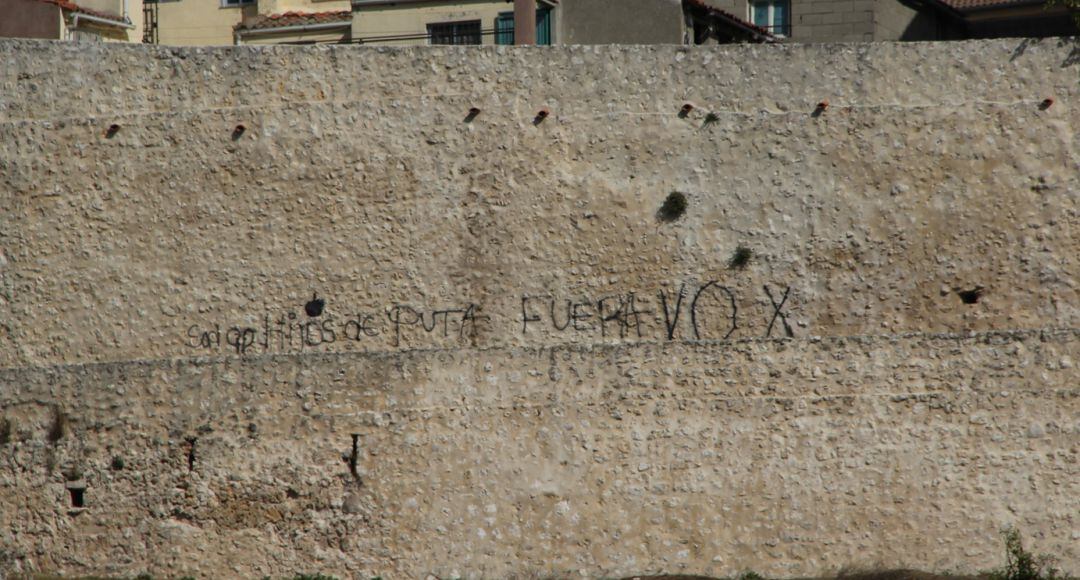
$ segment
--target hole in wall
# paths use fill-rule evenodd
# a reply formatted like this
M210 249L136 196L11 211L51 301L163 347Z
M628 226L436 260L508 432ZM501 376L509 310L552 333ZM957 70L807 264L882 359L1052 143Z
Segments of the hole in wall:
M964 304L974 304L978 303L982 296L985 288L978 286L974 288L969 290L959 290L957 293Z
M76 487L69 487L68 490L70 495L71 507L74 508L85 508L84 488Z
M66 476L68 480L66 484L66 488L69 493L71 508L85 508L85 498L84 494L87 486L80 476L73 473Z
M317 317L322 314L325 306L325 300L317 297L317 293L313 293L313 298L305 304L304 310L309 317Z
M671 192L665 199L658 211L657 216L660 221L667 222L672 222L677 220L685 214L688 206L688 201L685 195L680 192Z
M111 124L107 129L105 136L110 139L114 137L118 133L120 129L120 124Z
M286 497L290 499L297 499L301 496L298 491L291 487L286 489Z

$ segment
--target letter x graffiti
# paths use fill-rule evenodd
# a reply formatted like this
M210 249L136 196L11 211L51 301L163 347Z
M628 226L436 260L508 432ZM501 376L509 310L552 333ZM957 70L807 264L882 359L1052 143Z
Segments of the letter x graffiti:
M787 337L792 338L794 334L792 329L788 322L786 317L782 310L789 296L790 290L790 286L788 286L779 302L775 299L767 284L763 287L771 303L774 308L774 312L767 329L766 337L770 336L776 320L779 316Z

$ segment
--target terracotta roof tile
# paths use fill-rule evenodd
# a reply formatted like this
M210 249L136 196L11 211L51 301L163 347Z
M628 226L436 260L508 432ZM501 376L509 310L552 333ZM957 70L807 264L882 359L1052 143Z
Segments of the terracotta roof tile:
M65 10L121 22L129 22L121 15L103 12L82 7L68 0L39 0L39 1L55 5Z
M260 15L250 18L235 26L236 31L255 30L261 30L297 26L330 23L346 23L351 21L352 17L351 10L307 13L293 11L269 15Z
M706 11L712 16L744 30L755 34L768 41L775 40L775 36L765 28L761 27L737 17L730 13L715 7L702 0L684 0L685 4L697 9Z

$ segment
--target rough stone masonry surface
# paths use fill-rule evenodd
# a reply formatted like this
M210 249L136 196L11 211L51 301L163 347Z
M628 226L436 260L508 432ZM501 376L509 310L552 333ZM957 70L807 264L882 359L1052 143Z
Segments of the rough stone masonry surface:
M0 576L28 572L258 578L316 571L348 578L606 577L657 572L802 576L866 564L977 572L1003 563L1002 526L1020 528L1031 551L1056 555L1063 570L1080 574L1080 209L1080 40L1010 40L951 43L686 47L444 48L289 47L185 49L0 41Z

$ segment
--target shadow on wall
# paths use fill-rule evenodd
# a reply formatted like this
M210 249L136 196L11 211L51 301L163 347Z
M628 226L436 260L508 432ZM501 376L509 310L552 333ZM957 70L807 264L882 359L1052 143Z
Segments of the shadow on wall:
M924 0L898 0L900 4L914 13L913 17L900 35L899 40L906 41L952 40L964 38L963 30L958 21L945 15L941 11L930 9Z
M1037 45L1043 42L1055 42L1057 47L1071 46L1071 50L1060 64L1061 68L1066 68L1080 64L1080 36L1074 37L1065 37L1052 39L1034 38L1026 38L1021 40L1013 51L1010 57L1010 62L1014 62L1023 56L1030 47Z
M1080 37L1059 39L1059 42L1063 45L1071 44L1071 50L1061 65L1062 68L1080 64Z

